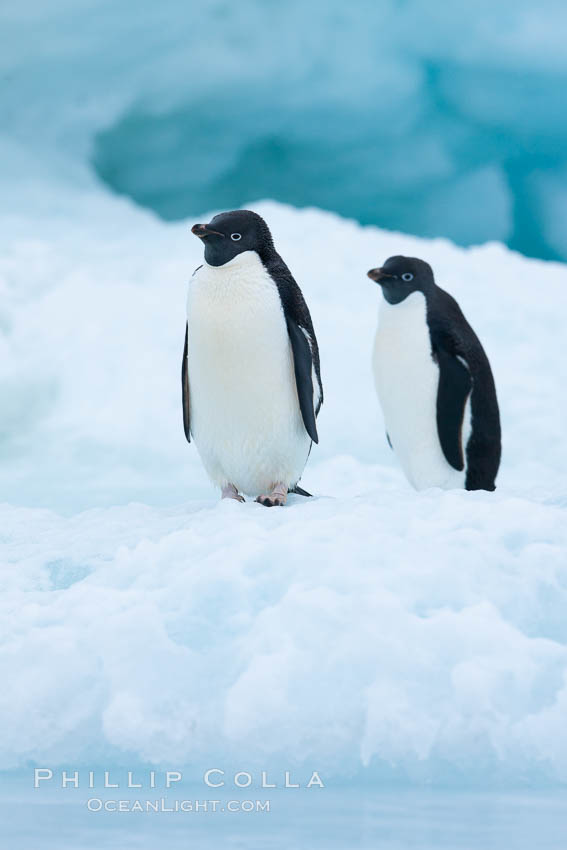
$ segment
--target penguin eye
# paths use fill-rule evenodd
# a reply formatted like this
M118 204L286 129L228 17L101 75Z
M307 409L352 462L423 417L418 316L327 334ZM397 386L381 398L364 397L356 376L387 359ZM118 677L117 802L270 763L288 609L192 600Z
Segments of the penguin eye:
M241 234L239 233L232 233L231 235L231 239L234 241L239 241L241 238Z
M413 274L408 272L401 275L402 280L408 282L412 280L414 276Z

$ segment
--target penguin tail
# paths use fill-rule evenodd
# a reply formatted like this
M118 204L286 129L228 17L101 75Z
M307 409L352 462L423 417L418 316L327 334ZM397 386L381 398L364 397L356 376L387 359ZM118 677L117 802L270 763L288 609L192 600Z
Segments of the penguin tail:
M288 492L294 494L306 497L313 497L311 496L313 495L297 485L294 485L296 486L288 490Z

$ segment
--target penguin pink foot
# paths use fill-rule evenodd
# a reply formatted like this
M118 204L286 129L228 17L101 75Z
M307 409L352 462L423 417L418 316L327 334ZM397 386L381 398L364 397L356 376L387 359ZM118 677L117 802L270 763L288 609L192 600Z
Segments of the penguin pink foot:
M222 499L232 499L244 503L245 501L244 497L239 494L237 488L232 484L228 484L222 488Z
M267 507L278 506L282 506L286 504L288 488L286 485L281 482L275 485L275 486L269 495L263 494L256 499L257 502Z

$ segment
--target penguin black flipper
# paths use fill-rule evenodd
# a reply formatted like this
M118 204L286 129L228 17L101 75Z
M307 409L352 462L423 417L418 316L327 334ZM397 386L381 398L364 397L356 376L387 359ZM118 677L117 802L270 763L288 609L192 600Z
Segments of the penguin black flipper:
M435 353L439 372L439 379L437 397L437 428L441 447L448 463L455 469L460 471L464 469L464 463L462 439L462 429L466 402L472 388L472 382L468 368L458 359L445 349L437 346Z
M293 354L295 375L299 402L305 429L314 442L318 444L318 436L316 426L316 418L313 403L313 385L312 374L313 360L309 343L301 328L289 315L286 319L288 332Z
M309 310L299 287L285 263L274 250L269 257L262 258L266 269L277 286L285 318L294 360L294 368L300 408L306 431L314 442L318 444L318 435L316 425L316 419L323 401L323 392L320 371L319 350Z
M184 347L182 365L182 396L183 418L184 430L187 441L191 443L190 434L190 416L188 368L188 324L186 324Z
M186 321L186 327L182 367L182 396L183 416L184 430L187 441L191 443L190 424L190 403L188 371L188 324ZM197 267L193 273L192 277L202 268L202 264Z

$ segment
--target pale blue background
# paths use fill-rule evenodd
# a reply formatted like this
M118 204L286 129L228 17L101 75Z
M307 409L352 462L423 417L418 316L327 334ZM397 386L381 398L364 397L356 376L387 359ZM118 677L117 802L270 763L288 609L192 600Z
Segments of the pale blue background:
M315 205L367 223L427 236L446 236L464 245L498 239L531 256L567 258L566 50L567 10L559 0L513 0L445 3L440 0L281 1L269 0L116 3L109 0L58 3L5 2L1 11L3 102L0 128L25 144L36 144L39 157L79 155L109 186L167 219L180 219L210 209L237 207L267 197L300 206Z

